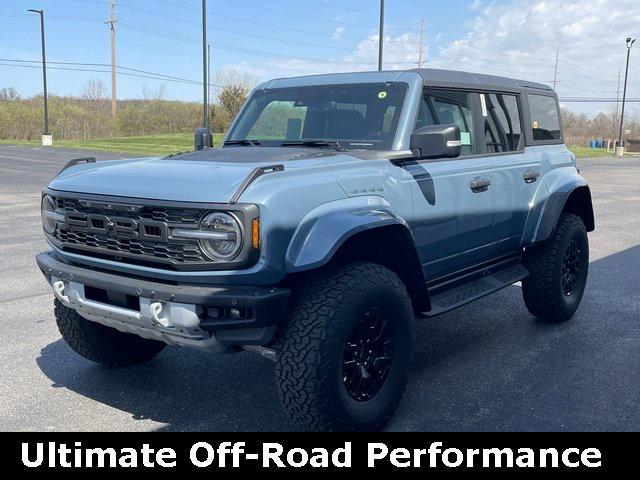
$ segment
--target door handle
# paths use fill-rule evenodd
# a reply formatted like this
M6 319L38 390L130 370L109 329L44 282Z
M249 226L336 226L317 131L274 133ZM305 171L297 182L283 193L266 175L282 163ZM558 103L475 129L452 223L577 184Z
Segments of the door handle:
M471 190L475 193L479 193L487 191L491 183L491 180L484 178L476 178L470 182L470 186Z
M524 173L523 176L525 183L532 183L536 182L539 177L539 172L531 170Z

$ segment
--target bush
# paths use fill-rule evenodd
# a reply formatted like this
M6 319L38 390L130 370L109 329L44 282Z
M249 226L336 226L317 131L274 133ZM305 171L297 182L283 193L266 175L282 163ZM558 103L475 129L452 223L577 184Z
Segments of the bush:
M110 101L102 102L87 98L63 97L52 95L49 99L50 132L59 140L84 140L141 135L151 135L193 132L202 122L202 107L199 103L154 99L118 101L116 118L112 117ZM43 97L39 96L27 99L6 95L0 97L0 140L27 141L39 140L43 132ZM212 105L211 126L214 131L220 133L226 131L231 119L225 109L217 105Z

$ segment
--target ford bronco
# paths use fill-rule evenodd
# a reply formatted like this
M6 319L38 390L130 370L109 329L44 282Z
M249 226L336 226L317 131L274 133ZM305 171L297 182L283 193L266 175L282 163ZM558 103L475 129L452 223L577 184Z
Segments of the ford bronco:
M382 428L397 407L410 374L415 319L436 316L520 281L527 310L545 322L563 322L575 314L585 289L589 261L587 232L595 229L590 189L576 167L576 157L565 148L558 99L550 87L532 82L461 72L423 69L406 71L339 74L273 80L256 87L228 131L223 146L165 157L96 162L91 158L69 163L43 191L41 207L44 232L51 250L38 255L37 262L55 294L55 316L61 334L72 349L89 360L112 367L130 366L153 358L169 343L215 353L252 350L274 361L277 388L283 409L298 427L314 430L369 430Z

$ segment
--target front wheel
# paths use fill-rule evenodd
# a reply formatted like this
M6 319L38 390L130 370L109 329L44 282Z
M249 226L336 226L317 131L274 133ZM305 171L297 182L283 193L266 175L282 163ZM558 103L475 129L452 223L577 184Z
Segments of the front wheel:
M553 236L540 245L526 252L524 263L531 275L522 282L523 297L528 310L537 317L545 321L554 322L566 321L574 315L584 294L589 269L589 247L586 229L581 218L572 214L563 214L560 218Z
M413 312L410 298L403 283L395 273L379 265L367 263L357 263L325 272L301 291L292 311L277 358L276 373L279 394L284 410L297 425L305 430L326 431L343 431L376 430L384 426L395 410L403 394L410 368L413 337Z

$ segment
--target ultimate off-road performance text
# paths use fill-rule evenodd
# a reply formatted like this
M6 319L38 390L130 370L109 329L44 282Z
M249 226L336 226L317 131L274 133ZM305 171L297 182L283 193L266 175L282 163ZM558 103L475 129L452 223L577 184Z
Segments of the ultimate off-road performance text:
M21 463L28 468L70 468L169 469L187 466L199 469L224 469L248 466L270 469L337 469L386 467L419 469L492 468L602 468L602 453L596 448L464 448L459 448L439 442L433 442L421 448L391 447L385 443L377 442L366 443L366 458L352 456L353 449L351 441L338 448L290 448L274 442L260 443L257 449L248 449L246 442L195 443L185 452L170 447L153 448L148 444L133 448L89 448L78 442L71 443L43 442L26 442L21 445Z

